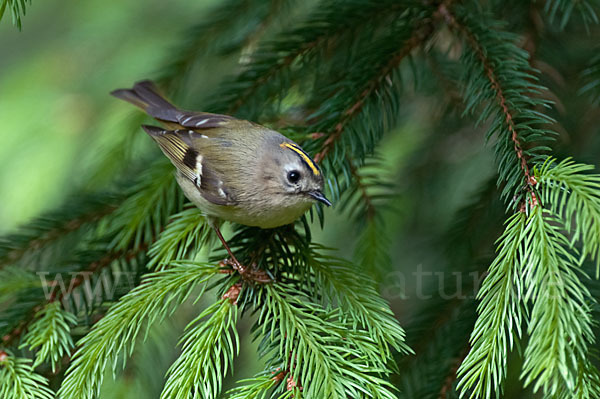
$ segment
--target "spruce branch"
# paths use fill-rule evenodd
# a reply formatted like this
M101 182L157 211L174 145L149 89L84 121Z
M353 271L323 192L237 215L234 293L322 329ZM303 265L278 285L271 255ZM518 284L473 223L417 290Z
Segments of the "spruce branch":
M598 23L599 21L596 9L599 5L598 0L547 0L544 5L544 11L548 14L551 23L556 20L560 20L559 25L560 29L564 29L571 19L574 11L577 11L581 17L586 28L589 29L589 25L592 23Z
M256 108L258 104L264 104L268 98L272 97L282 89L289 87L290 70L300 60L306 67L320 50L328 49L339 37L372 26L368 21L377 21L402 12L406 5L395 1L387 0L375 2L361 3L338 1L319 8L298 28L280 33L273 39L260 45L250 56L250 62L236 78L228 80L221 88L219 97L208 109L214 112L240 115L244 117L256 116L249 107ZM277 82L286 83L281 85Z
M161 399L186 399L190 397L196 397L210 399L218 397L221 390L224 377L233 366L233 361L239 350L239 338L235 328L238 317L238 307L227 299L222 299L207 308L194 320L187 325L186 331L181 341L182 347L182 353L168 371L165 386L161 394Z
M71 300L77 295L75 291L95 274L99 274L102 270L108 267L114 262L119 259L130 260L146 249L145 246L139 248L128 251L115 251L106 253L102 252L105 255L98 259L99 254L95 251L90 251L89 255L93 260L84 268L71 273L71 278L65 283L60 273L54 280L47 281L45 278L41 286L41 290L37 290L35 301L30 307L27 312L23 314L19 323L11 330L2 337L2 344L7 347L13 345L16 340L20 338L22 334L31 328L31 324L44 312L44 308L54 303L60 303L66 313L70 312L77 313L81 308L80 304L75 303ZM32 280L30 286L40 288L40 280L37 278L34 285ZM80 259L83 260L87 258L87 254L79 253ZM85 306L85 301L80 302ZM28 278L32 279L31 274ZM9 283L14 280L8 280Z
M521 263L520 258L523 254L522 243L528 231L527 216L520 211L509 218L502 236L498 240L498 254L491 265L477 297L481 301L478 307L478 317L470 338L471 349L458 370L458 389L462 397L477 398L486 398L501 394L506 372L506 361L509 352L521 334L521 326L525 314L524 303L524 287L520 280Z
M13 265L0 270L0 303L6 302L19 293L27 289L33 288L39 286L39 279L28 270L24 270L19 266Z
M381 282L384 274L392 263L390 255L390 248L391 244L385 229L385 211L389 210L389 205L395 194L395 187L381 160L374 157L365 159L365 163L359 170L351 159L347 161L350 167L351 177L348 182L349 187L338 203L340 208L345 210L354 221L360 232L353 256L355 261L367 275L373 277L376 281Z
M469 203L459 210L454 218L454 224L437 240L435 245L445 247L445 253L449 263L447 269L452 271L452 276L444 281L444 286L435 285L431 287L426 306L422 306L416 314L406 324L407 344L415 351L415 356L405 357L397 360L399 369L403 371L393 378L400 391L400 398L429 399L437 399L441 396L452 398L456 396L455 388L457 368L464 360L469 348L469 338L476 320L476 303L473 298L479 289L480 280L475 280L474 276L484 278L480 274L492 261L488 256L489 248L500 233L498 229L505 217L504 208L499 199L495 179L491 178L484 187ZM445 293L458 289L458 295L450 299L440 294L440 288ZM459 280L454 276L458 271L464 271ZM457 287L458 280L463 284Z
M307 258L307 264L315 274L315 284L331 304L336 302L352 321L353 326L364 329L369 333L370 337L378 346L379 355L382 361L391 356L392 349L402 354L412 353L410 349L404 342L405 338L404 331L395 318L389 307L379 295L372 284L365 284L365 280L356 278L357 271L350 263L342 259L321 254L323 248L313 244L312 249Z
M496 148L496 155L499 165L499 183L505 183L501 195L505 200L513 195L512 205L524 211L528 208L532 208L538 203L534 187L536 182L532 175L530 163L534 164L544 158L542 154L547 148L536 144L531 148L525 148L526 144L550 139L554 133L543 127L554 120L535 109L549 106L547 102L534 96L545 89L536 83L537 79L530 68L527 53L516 46L514 36L490 27L498 25L491 20L487 20L485 24L481 22L481 17L472 16L466 7L456 7L452 9L442 6L441 11L448 26L464 38L467 44L461 60L464 66L463 85L466 104L466 113L479 112L478 123L491 119L491 124L486 135L488 139L497 135Z
M65 379L58 393L58 398L89 399L97 397L107 366L115 374L118 364L118 357L121 356L124 365L126 357L131 355L137 337L144 324L146 325L146 335L150 325L163 319L190 296L195 289L199 287L198 299L203 292L208 280L218 272L217 268L211 265L187 262L173 263L171 268L146 275L139 286L120 299L98 323L77 344L79 348L73 357Z
M385 274L393 263L390 253L391 247L391 241L386 233L386 227L384 217L380 214L365 223L357 240L357 244L353 256L355 261L366 274L378 282L383 282Z
M231 52L236 48L243 48L250 45L261 37L263 33L289 0L229 0L218 5L207 13L201 22L188 29L184 36L186 40L167 59L166 63L159 71L158 83L170 93L180 88L195 63L204 56L221 51ZM240 39L240 30L244 31ZM232 43L231 37L235 38Z
M525 300L534 304L528 319L529 342L525 351L522 377L526 386L533 383L534 392L543 387L544 394L554 396L563 383L569 390L574 390L579 378L579 367L587 361L588 346L594 344L590 303L591 295L577 276L579 262L572 250L569 240L561 231L562 226L561 221L552 212L544 211L542 207L536 207L527 223L531 226L523 251L527 258L522 260L522 272L526 293Z
M30 359L13 357L12 353L0 350L0 396L4 399L54 399L54 393L49 389L47 379L40 375L34 372Z
M366 331L353 328L351 323L345 323L340 309L327 311L311 301L305 294L284 283L264 285L265 295L265 303L259 314L260 333L272 342L264 354L271 354L276 351L278 358L284 362L283 369L288 370L294 386L302 386L302 395L308 397L359 397L363 395L385 398L395 398L390 383L381 378L387 368L377 355L379 351L376 343L371 340Z
M432 331L427 334L427 345L420 348L415 346L415 356L408 357L400 361L398 367L402 371L398 377L399 381L395 384L400 391L399 398L404 399L445 399L454 392L457 370L469 350L468 337L473 327L475 304L473 300L462 302L453 309L446 309L447 320L431 327ZM417 331L412 330L413 333L418 334Z
M124 198L119 195L97 193L93 195L74 196L66 201L64 205L59 209L40 217L20 228L18 233L13 234L0 238L0 268L19 261L25 255L29 256L33 253L39 251L68 234L92 225L106 216L110 215L117 207L118 202Z
M413 50L423 45L426 40L430 38L434 31L434 25L432 20L425 16L421 16L421 24L416 26L410 35L397 50L389 55L389 59L375 70L367 81L363 83L363 87L359 90L352 86L352 91L359 94L353 98L348 107L339 113L341 117L335 125L332 131L327 132L323 143L320 150L314 157L316 162L320 162L332 149L335 142L338 141L344 130L349 123L360 114L369 98L379 91L385 83L389 83L390 75ZM389 42L389 37L384 40Z
M596 275L600 277L600 175L587 173L595 168L590 165L578 164L568 158L557 164L554 158L550 158L536 170L535 174L541 188L541 202L553 213L560 216L568 233L571 233L570 241L572 246L576 243L581 243L581 261L588 256L596 262Z
M542 388L545 394L553 396L564 386L572 392L576 386L583 384L582 390L589 391L594 389L592 380L585 382L580 379L582 371L594 366L587 364L589 347L594 341L589 303L592 297L578 277L580 263L568 238L563 233L564 221L551 212L537 205L528 216L519 212L509 219L507 228L499 241L499 252L478 295L481 302L478 308L479 315L471 337L472 348L458 371L461 397L487 397L501 394L506 371L506 357L516 341L520 337L525 305L531 303L532 307L527 321L529 340L525 353L522 375L525 385L533 384L534 392Z
M153 164L140 179L138 183L131 188L126 199L116 211L110 229L116 234L111 245L117 249L126 249L132 247L137 247L154 242L168 219L182 207L183 197L173 176L173 169L171 163L166 159L161 159Z
M309 117L310 125L301 129L306 132L318 132L307 135L313 140L304 140L303 144L308 151L315 154L315 160L321 163L322 170L329 176L352 175L347 160L351 158L357 165L374 152L375 147L385 132L396 124L401 109L399 105L403 85L400 67L410 56L415 49L423 47L432 36L439 21L436 11L439 5L419 2L410 2L396 18L389 31L369 36L359 36L348 55L337 54L349 67L349 73L340 75L332 71L340 67L335 64L331 66L332 72L314 90L309 104L319 104ZM346 187L341 186L340 179L330 179L328 183L333 201L337 201Z
M582 77L585 84L581 88L579 91L580 94L587 94L590 98L593 104L600 104L600 54L596 49L596 54L590 61L586 69L582 72Z
M69 354L74 345L72 340L70 331L72 326L77 324L77 319L75 315L64 310L59 302L51 302L35 315L35 321L29 325L27 332L23 337L21 347L27 347L31 350L36 350L36 357L32 367L34 368L47 361L50 361L53 371L57 370L57 365L65 354Z
M239 383L240 385L226 392L226 398L231 399L265 399L268 393L278 381L277 376L272 375L276 372L265 371L252 378L240 380Z
M160 234L157 241L151 246L148 252L150 259L147 266L148 269L152 269L161 270L176 259L184 259L187 253L197 253L199 249L209 242L212 230L205 221L205 217L199 209L194 206L172 216L171 220Z
M590 361L585 361L577 367L579 371L577 383L574 387L569 387L565 384L559 386L556 397L560 399L591 399L600 397L600 373L596 367Z

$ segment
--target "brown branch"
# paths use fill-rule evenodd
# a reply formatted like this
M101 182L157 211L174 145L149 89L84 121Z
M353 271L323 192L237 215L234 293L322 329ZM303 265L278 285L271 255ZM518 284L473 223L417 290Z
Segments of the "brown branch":
M37 250L49 243L68 233L75 231L82 227L83 225L97 221L117 209L117 206L113 205L109 205L98 211L90 213L66 222L60 226L48 231L41 236L28 242L25 247L13 249L6 253L4 257L5 262L0 263L0 267L4 266L17 260L30 250Z
M284 370L277 368L278 373L273 372L274 376L272 379L278 383L282 382L287 376L286 383L286 390L289 391L294 390L292 389L297 388L301 391L303 390L303 386L299 382L295 381L292 375L291 376L291 371L294 367L292 360L292 353L288 354L288 359L289 367ZM291 397L294 398L293 394Z
M246 88L237 96L237 100L229 107L226 113L231 114L235 114L244 103L254 94L256 90L273 77L276 73L292 64L293 61L307 53L321 43L331 38L331 32L325 32L311 41L303 44L299 48L295 49L289 54L271 67L258 78L254 80L250 86ZM374 17L381 13L388 13L396 9L401 9L404 7L400 2L396 5L374 10L368 15L363 15L363 21L369 18ZM356 25L348 24L340 27L339 31L349 31L356 29Z
M466 357L470 349L470 345L468 343L463 349L452 365L452 366L446 378L438 396L438 399L446 399L448 393L452 388L453 383L456 379L458 369Z
M482 47L472 32L465 26L459 23L448 7L443 3L438 10L450 28L463 34L474 51L482 64L492 89L496 94L496 98L502 111L513 145L514 150L519 161L520 167L523 173L525 181L525 189L531 194L531 207L535 206L538 202L534 192L533 188L537 182L531 174L526 155L524 153L523 148L516 130L513 113L507 104L506 97L493 68ZM524 202L521 206L521 211L525 211L526 206Z
M251 85L242 91L242 93L238 95L236 100L228 109L226 113L229 114L235 114L244 103L254 94L256 90L269 80L279 71L287 67L296 59L309 51L316 46L322 39L328 36L322 36L312 41L304 44L294 52L283 58L281 62L279 62L272 66L263 74L257 79L253 80Z
M259 41L277 14L278 11L284 6L283 1L279 0L271 0L268 12L267 14L254 30L247 35L243 42L242 48L241 52L243 57L245 52L249 53L253 51Z
M68 292L64 291L59 292L59 288L58 284L52 284L53 289L47 300L33 307L25 319L20 322L17 326L7 334L2 337L1 341L3 346L8 347L25 332L28 327L35 319L36 314L46 305L55 301L61 301L65 295L70 294L72 290L78 287L85 282L85 277L81 275L83 272L92 273L97 272L109 265L115 260L123 256L128 260L132 259L147 248L147 243L137 248L129 251L125 253L121 250L109 253L99 260L91 263L85 270L80 272L70 280L66 286L72 289Z
M227 291L222 297L222 299L228 299L232 305L237 305L240 292L241 292L242 287L242 283L238 282L230 287Z
M363 199L365 203L367 211L366 214L367 220L371 221L375 218L376 209L374 205L371 197L368 192L362 176L359 173L352 161L348 158L348 163L350 166L350 170L354 180Z
M341 136L346 126L363 108L368 98L378 90L389 78L390 73L398 67L404 58L410 54L413 50L423 44L427 39L431 37L435 30L435 25L438 18L432 19L427 19L417 28L413 32L410 38L404 44L373 77L366 85L352 105L343 111L341 120L337 123L327 139L326 139L320 152L317 153L314 158L316 162L321 162L331 150L336 142Z

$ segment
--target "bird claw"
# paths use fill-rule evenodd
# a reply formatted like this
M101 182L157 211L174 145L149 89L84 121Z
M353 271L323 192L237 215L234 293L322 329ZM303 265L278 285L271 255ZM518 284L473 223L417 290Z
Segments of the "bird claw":
M247 267L243 265L235 259L228 258L223 260L218 264L221 268L221 273L228 274L232 274L234 270L239 273L243 280L257 283L261 284L265 284L270 283L273 281L267 273L263 270L258 268L254 262L251 267Z

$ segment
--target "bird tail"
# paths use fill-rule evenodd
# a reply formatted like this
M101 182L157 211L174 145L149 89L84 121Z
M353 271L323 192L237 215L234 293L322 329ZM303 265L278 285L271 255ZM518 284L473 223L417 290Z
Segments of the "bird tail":
M178 116L181 112L161 95L155 84L149 80L143 80L134 84L133 88L129 89L118 89L109 93L114 96L130 103L142 109L148 114L156 119L164 121L176 121Z

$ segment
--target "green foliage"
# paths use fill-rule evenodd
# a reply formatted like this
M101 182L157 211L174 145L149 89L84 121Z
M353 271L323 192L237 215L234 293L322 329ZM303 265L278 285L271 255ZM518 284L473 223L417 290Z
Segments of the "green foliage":
M350 168L352 175L345 177L349 186L339 203L340 207L347 210L348 215L354 220L359 234L358 243L355 250L353 258L364 272L380 283L383 278L383 274L388 271L391 264L390 249L391 244L386 231L385 216L392 211L390 203L394 197L396 188L386 170L381 159L374 158L366 160L365 164L358 170L353 167Z
M550 210L564 221L564 227L570 235L570 245L581 244L581 258L588 256L596 262L596 276L600 276L600 175L585 173L594 169L592 165L578 164L569 159L564 160L557 164L550 157L536 172L536 176L542 189L540 193L542 204L548 204Z
M116 232L112 245L117 249L125 249L131 246L136 248L150 243L157 239L161 229L170 216L181 208L182 202L182 195L178 189L177 184L174 178L172 166L168 160L160 159L144 173L137 184L131 187L127 200L123 202L116 212L115 219L116 223L110 228Z
M263 352L263 356L275 355L296 383L303 387L302 394L308 397L329 397L334 398L366 396L380 398L394 398L393 387L380 376L386 369L385 362L381 358L377 342L369 338L370 331L362 331L352 326L352 322L347 321L340 309L324 309L311 301L309 297L289 286L282 284L266 286L265 303L259 314L258 324L262 324L261 335L271 338L267 349Z
M66 201L61 208L50 212L21 227L17 233L0 238L0 268L6 265L18 262L25 256L22 263L31 268L31 264L35 264L37 259L41 256L53 256L43 251L57 249L50 245L62 240L70 234L76 235L77 240L96 225L98 221L116 209L118 202L124 199L122 194L96 193L92 195L83 194L74 196Z
M597 260L598 235L597 218L600 201L598 194L598 175L583 174L592 167L567 160L555 165L550 158L535 172L541 189L541 205L536 205L528 216L521 212L514 215L499 242L498 254L478 295L481 300L478 310L479 316L471 336L472 349L459 370L460 386L463 396L471 389L470 397L486 397L501 390L506 371L506 359L515 342L521 337L525 313L529 340L524 355L522 377L526 385L533 384L534 391L542 388L546 395L554 396L561 392L576 392L579 397L591 397L596 389L595 378L583 378L584 375L596 375L597 371L589 359L589 347L595 343L590 304L593 300L590 293L580 279L582 261L587 256ZM578 256L575 243L581 244L583 256ZM527 303L532 308L526 314L524 307Z
M584 86L580 89L580 93L585 94L591 97L592 101L596 104L600 103L600 55L598 52L590 61L588 67L583 71L582 75L584 79Z
M12 296L17 294L25 290L39 285L39 280L29 272L17 266L10 266L0 270L0 303L6 302L12 298Z
M0 380L3 384L0 384L0 397L8 399L50 399L54 398L54 394L48 387L48 383L47 379L34 372L31 364L31 360L26 358L19 358L15 357L10 353L1 352L2 359L0 359Z
M79 348L74 356L66 378L58 393L58 398L92 398L97 396L107 367L115 374L120 355L124 366L126 357L131 355L137 337L143 324L147 326L161 320L173 311L175 307L187 299L197 287L201 288L198 299L206 286L206 281L216 273L217 269L211 265L188 263L179 263L166 270L147 275L139 286L123 297L110 311L78 344Z
M456 8L458 20L452 25L464 38L464 51L461 58L462 74L460 85L465 102L465 114L477 114L477 123L481 124L485 123L489 124L486 135L487 140L495 139L495 149L499 175L498 185L503 185L502 198L506 201L511 199L511 207L515 208L526 200L524 188L528 185L529 168L523 160L527 156L529 163L534 165L544 159L544 154L549 148L540 144L551 139L555 133L547 128L552 119L540 111L549 107L549 103L539 95L547 89L537 83L538 79L529 62L529 54L516 45L517 35L499 30L500 23L490 18L473 15L469 9L465 6Z
M369 334L372 341L377 344L379 355L383 361L391 355L390 349L403 353L409 353L410 349L404 344L405 335L403 330L394 318L392 313L383 299L377 295L374 285L356 277L362 275L350 263L344 260L322 254L322 248L317 246L310 254L307 260L309 266L314 273L315 285L320 288L328 302L337 303L351 321L354 327L364 328Z
M573 252L569 251L569 240L561 233L560 221L553 214L537 207L533 212L529 220L530 230L524 244L523 252L529 255L520 261L524 280L525 299L533 305L528 320L529 341L524 355L523 376L526 386L534 381L535 392L541 387L547 395L555 395L560 385L564 384L572 393L581 377L579 369L587 360L588 345L593 344L592 322L589 305L590 295L577 276L578 261ZM589 381L582 381L584 385L589 385Z
M185 399L189 397L217 398L221 390L223 378L232 367L234 358L239 353L239 340L235 326L238 316L238 307L228 299L222 299L207 308L194 320L186 327L186 331L182 339L182 353L168 371L167 380L161 398ZM196 369L192 374L188 371ZM208 317L205 321L201 320Z
M205 221L201 211L194 207L185 210L173 216L170 222L149 250L148 253L150 260L147 266L149 268L161 269L177 259L184 259L188 252L195 253L199 251L208 241L211 230Z
M289 0L226 0L203 12L155 70L161 86L170 94L191 100L194 107L263 122L297 141L320 163L338 220L319 206L296 224L267 230L235 225L229 243L237 258L251 271L244 276L216 262L226 254L222 248L212 253L212 233L201 211L186 203L173 177L173 166L163 158L148 162L159 152L133 154L131 135L121 135L97 163L86 184L90 190L113 175L128 175L107 194L82 190L57 211L49 213L0 240L0 398L51 398L46 381L32 368L51 364L61 399L91 399L100 396L105 374L135 373L125 365L140 342L153 338L148 329L169 317L180 336L181 353L156 339L152 345L172 354L157 356L160 371L168 369L161 398L413 398L500 397L518 385L550 398L594 398L600 395L600 375L594 363L596 289L589 288L587 260L600 272L600 178L590 166L549 156L548 143L567 129L574 144L581 136L550 109L551 99L564 102L552 83L556 76L581 76L583 81L566 82L597 101L598 57L581 56L566 72L549 60L547 54L580 39L575 21L582 21L590 32L597 21L597 1L490 2L342 0L306 3ZM410 275L424 242L430 243L422 256L443 273L435 300L394 303L398 318L409 319L408 337L378 288L390 288L387 276ZM496 185L446 174L449 166L468 162L483 135L471 125L481 126L496 155ZM341 242L349 228L356 232L357 245L342 241L342 252L354 255L342 260L312 238L327 241L328 228L336 220ZM230 388L234 361L248 352L259 354L257 368ZM0 10L10 7L18 26L27 1L4 0ZM465 199L470 205L462 210L449 230L444 216ZM488 269L480 291L476 283L452 280ZM35 363L12 356L17 347L32 349ZM509 361L519 354L521 374L511 378ZM449 300L441 295L454 285L465 291ZM492 255L506 207L511 213ZM327 232L311 233L311 219L318 220ZM142 120L138 115L121 127L128 131ZM137 155L143 168L126 172ZM119 284L118 273L126 273L131 284ZM585 103L588 119L594 122L592 104ZM259 270L271 281L252 281ZM70 357L74 337L79 337L77 353ZM208 289L213 300L197 302ZM255 339L246 348L243 333ZM64 376L59 367L71 362ZM579 59L591 60L584 68Z
M471 336L471 349L458 371L459 381L458 388L465 395L471 390L470 398L478 397L483 398L492 397L494 393L501 394L502 385L506 375L506 363L509 352L520 335L525 311L523 305L523 285L520 281L521 264L520 257L524 255L521 245L527 231L526 216L522 213L517 213L508 220L503 234L498 241L498 253L489 269L489 273L477 295L481 302L478 306L478 317Z
M218 95L207 108L211 112L234 113L243 118L255 119L265 110L261 107L272 100L283 98L291 86L301 83L303 78L308 78L315 67L322 66L324 55L333 45L346 51L350 49L344 39L356 32L371 33L375 29L371 22L397 18L397 12L404 10L405 4L387 0L374 2L337 1L318 6L311 15L297 27L279 34L274 38L260 44L252 54L251 60L238 75L226 80L219 91Z
M69 355L71 350L74 346L70 331L71 327L77 324L77 320L74 315L64 310L59 302L56 301L49 304L35 315L35 320L29 327L27 332L23 338L22 347L26 346L31 350L36 350L36 359L32 366L33 368L49 360L53 370L56 370L57 366L65 355Z
M25 15L26 11L26 7L28 3L31 4L31 0L2 0L0 7L0 21L1 21L7 7L9 8L12 16L12 21L14 25L18 27L19 31L21 28L21 17Z
M545 10L549 15L551 23L555 20L560 20L559 24L560 29L564 29L572 17L573 12L577 11L580 15L586 27L589 27L589 24L599 22L595 7L599 6L597 0L581 0L577 1L565 0L550 0L545 2L544 7Z
M273 375L279 374L277 370L272 371L266 371L253 378L243 380L239 381L242 385L228 391L226 397L230 399L263 399L267 397L267 393L277 382Z

